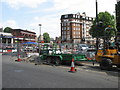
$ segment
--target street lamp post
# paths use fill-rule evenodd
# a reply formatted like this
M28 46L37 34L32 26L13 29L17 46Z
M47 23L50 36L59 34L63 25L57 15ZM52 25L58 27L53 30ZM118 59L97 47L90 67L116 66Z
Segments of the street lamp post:
M40 54L41 48L40 44L41 38L41 28L42 24L39 24L40 28L40 34L38 42L39 52L39 58L40 56L41 52Z
M96 29L97 31L98 19L98 4L97 0L96 1ZM97 53L99 41L98 36L96 38L96 50L97 48L96 53Z
M84 43L85 43L85 36L86 38L85 34L86 30L85 31L85 26L86 14L85 12L81 13L83 14L83 21L82 25L83 29L81 42Z

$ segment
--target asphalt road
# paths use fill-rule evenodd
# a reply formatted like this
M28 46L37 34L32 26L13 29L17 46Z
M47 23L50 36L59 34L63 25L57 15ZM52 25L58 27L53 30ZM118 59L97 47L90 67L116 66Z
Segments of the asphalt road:
M15 58L13 58L10 56L3 56L2 59L3 60L2 65L2 87L5 88L118 88L118 79L117 72L113 72L113 75L108 73L111 73L111 71L107 72L107 73L103 71L104 72L96 71L98 70L94 70L87 68L82 68L79 66L75 67L77 68L77 72L76 73L72 73L68 72L70 70L70 66L59 66L41 65L37 65L37 66L32 63L20 62L15 62Z

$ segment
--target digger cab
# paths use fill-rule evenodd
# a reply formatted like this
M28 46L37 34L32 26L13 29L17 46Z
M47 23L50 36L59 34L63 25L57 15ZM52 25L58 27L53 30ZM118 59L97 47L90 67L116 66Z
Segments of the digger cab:
M105 69L110 70L113 65L116 65L119 69L120 67L120 52L119 54L120 50L119 52L119 47L113 46L115 47L112 46L110 46L104 49L99 49L96 54L95 56L95 60L99 63L101 69Z

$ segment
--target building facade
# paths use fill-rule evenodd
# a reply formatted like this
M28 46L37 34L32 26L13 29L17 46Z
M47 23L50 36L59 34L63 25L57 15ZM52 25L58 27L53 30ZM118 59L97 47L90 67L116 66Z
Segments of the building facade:
M91 17L86 16L86 15L84 12L81 16L80 13L77 14L66 14L61 16L61 37L62 43L66 42L67 43L86 43L91 44L95 42L93 41L95 41L89 33L89 30L92 24L93 18Z
M3 49L10 48L12 48L14 37L11 33L6 33L2 31L4 30L0 31L0 53L4 52L3 51ZM8 49L8 51L9 51L9 50Z
M15 37L10 33L0 32L0 39L1 37L0 41L1 43L6 44L13 44L13 41Z
M29 30L16 29L12 29L12 35L15 37L13 43L15 43L18 39L20 43L29 42L36 42L36 37L37 37L35 32L27 31Z
M0 32L3 32L3 28L0 28Z

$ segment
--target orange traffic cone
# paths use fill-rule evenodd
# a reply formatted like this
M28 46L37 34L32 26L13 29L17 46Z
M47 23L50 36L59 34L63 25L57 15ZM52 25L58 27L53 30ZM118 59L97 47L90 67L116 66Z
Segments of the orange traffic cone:
M20 56L20 54L18 54L18 62L20 62L21 61Z
M73 73L77 71L75 68L74 61L74 59L72 59L71 68L69 72L72 72Z

